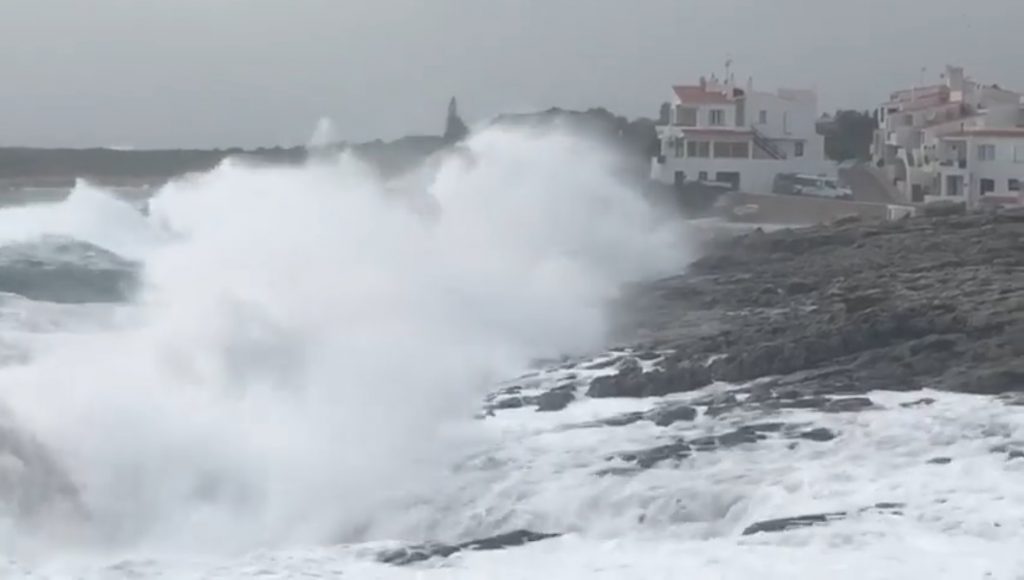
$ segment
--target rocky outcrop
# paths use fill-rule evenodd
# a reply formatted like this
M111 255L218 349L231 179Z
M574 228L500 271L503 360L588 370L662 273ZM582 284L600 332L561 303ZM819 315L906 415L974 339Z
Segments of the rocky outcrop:
M659 368L645 371L638 360L634 358L627 358L618 363L618 370L616 374L596 378L590 384L587 395L594 398L619 397L643 397L662 396L675 393L693 391L711 383L711 374L706 365L682 363L678 361L667 361Z
M1024 211L916 218L884 223L858 221L766 233L759 230L716 243L686 273L638 289L628 298L624 337L638 349L672 353L660 369L641 374L634 365L620 366L618 374L593 381L589 396L639 396L688 390L714 380L739 383L767 377L777 377L761 386L763 396L780 402L783 407L798 405L821 406L813 397L862 394L874 389L909 390L927 387L971 393L1000 394L1024 389L1024 221ZM839 412L871 407L868 400L851 398L830 409Z
M730 431L726 431L718 434L701 436L688 440L676 436L670 442L644 449L637 449L615 453L606 458L610 461L619 461L634 465L641 469L647 469L666 461L678 461L690 457L693 453L717 451L761 442L773 438L780 438L822 443L835 439L839 435L828 429L819 427L807 429L802 425L779 422L765 422L744 425ZM602 475L616 474L631 475L635 470L616 472L605 470Z
M575 400L575 388L572 384L570 386L557 388L546 392L538 396L536 400L538 412L552 412L562 410Z
M873 512L879 512L894 515L902 515L903 505L898 503L890 503L882 502L869 507L857 510L805 515L767 520L754 523L743 530L742 535L750 535L779 532L825 524L838 520L844 519L858 513Z
M435 558L444 558L463 551L481 551L496 550L519 546L530 543L558 537L561 534L549 533L541 533L524 530L515 531L482 539L455 544L444 544L436 543L419 545L384 551L377 555L377 561L398 566L403 566Z

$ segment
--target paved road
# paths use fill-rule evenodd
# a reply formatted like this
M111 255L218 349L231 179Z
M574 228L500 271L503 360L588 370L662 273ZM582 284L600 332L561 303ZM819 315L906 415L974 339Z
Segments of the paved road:
M854 200L863 202L886 203L899 203L892 190L883 182L864 164L860 164L847 168L839 169L839 175L853 191Z

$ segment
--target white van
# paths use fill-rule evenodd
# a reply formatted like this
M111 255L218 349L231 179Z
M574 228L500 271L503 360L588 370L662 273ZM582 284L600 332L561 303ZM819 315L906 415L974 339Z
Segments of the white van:
M775 181L775 193L784 193L794 195L803 195L823 197L838 199L853 199L852 190L839 184L838 180L824 176L800 174L778 174Z

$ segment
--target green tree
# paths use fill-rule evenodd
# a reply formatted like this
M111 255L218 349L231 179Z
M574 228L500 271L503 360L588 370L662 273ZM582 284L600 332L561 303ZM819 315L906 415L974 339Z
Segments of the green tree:
M870 149L877 126L877 121L872 113L867 111L862 112L853 110L839 110L831 120L824 124L822 133L824 134L826 155L830 160L841 161L854 159L865 160L870 159Z
M671 111L671 105L667 102L663 102L660 107L658 120L659 124L663 125L667 125L670 123Z

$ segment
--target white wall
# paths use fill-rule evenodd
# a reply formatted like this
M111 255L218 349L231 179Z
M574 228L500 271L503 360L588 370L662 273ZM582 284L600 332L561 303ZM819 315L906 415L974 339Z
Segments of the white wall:
M968 167L970 174L970 190L973 198L980 194L981 180L985 178L995 180L995 190L989 195L1002 196L1020 196L1021 192L1011 192L1008 187L1010 178L1015 178L1024 183L1024 161L1020 162L1015 161L1014 147L1018 148L1020 155L1024 155L1024 138L995 138L978 136L970 139L968 155ZM982 161L978 157L978 150L981 145L995 145L995 159Z
M771 193L775 176L779 173L825 174L835 178L836 170L834 164L810 159L788 159L784 160L766 159L692 158L681 158L667 157L663 165L653 164L652 178L671 185L674 181L676 171L684 171L688 180L697 180L701 171L707 172L708 180L714 180L717 172L740 172L740 190L753 193Z
M804 158L816 161L823 161L825 157L824 137L817 133L816 123L818 118L816 99L811 91L787 91L793 96L785 98L777 94L758 92L750 93L747 97L747 120L750 125L769 139L786 139L773 143L790 157L795 156L795 145L790 139L804 140ZM760 123L760 111L767 111L767 123Z
M652 167L652 178L670 184L674 182L675 171L684 171L688 180L696 180L702 171L707 173L708 179L714 180L717 172L736 172L740 174L740 189L748 192L767 193L771 191L775 175L781 172L835 175L835 167L824 158L824 137L817 133L817 99L814 91L796 90L784 90L777 94L748 90L744 102L744 128L754 127L768 139L777 138L772 144L787 155L788 159L675 158L674 149L667 146L667 138L686 132L686 127L658 127L665 162L659 165L656 159ZM724 128L736 129L736 103L706 104L682 103L675 93L671 98L673 124L677 106L697 108L697 128L709 128L710 110L717 109L724 111ZM795 140L804 141L804 153L802 157L795 157ZM767 123L759 124L759 113L762 109L768 113Z
M676 124L676 107L680 106L697 109L697 128L708 128L713 127L736 128L736 104L732 102L728 103L710 104L703 104L681 103L677 96L674 96L672 102L672 123ZM713 126L710 123L710 119L711 111L716 109L724 111L724 124Z

